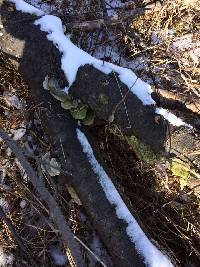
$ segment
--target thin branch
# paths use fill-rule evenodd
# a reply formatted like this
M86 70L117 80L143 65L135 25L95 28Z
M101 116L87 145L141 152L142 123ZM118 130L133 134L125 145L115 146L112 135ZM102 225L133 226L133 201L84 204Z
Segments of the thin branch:
M103 267L107 267L107 265L105 265L95 253L86 245L76 236L75 235L75 239L89 252Z

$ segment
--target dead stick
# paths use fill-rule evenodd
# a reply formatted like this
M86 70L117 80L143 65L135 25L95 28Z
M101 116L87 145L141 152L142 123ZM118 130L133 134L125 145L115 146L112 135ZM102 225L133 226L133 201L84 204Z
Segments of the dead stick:
M16 231L11 221L6 215L2 208L1 207L0 205L0 216L7 226L9 230L12 234L15 240L19 246L20 248L27 257L28 255L28 258L31 264L31 266L35 267L39 267L39 266L34 260L31 255L28 251L24 244L23 244L22 240Z
M68 225L66 224L65 219L57 203L53 197L46 188L44 183L41 177L37 176L35 172L30 164L27 160L20 147L6 132L0 128L0 136L6 143L14 153L21 165L28 176L31 182L41 197L47 204L50 212L50 216L54 222L57 226L60 234L61 235L68 252L68 258L71 256L74 262L75 266L79 267L83 267L84 265L83 259L80 250L79 246L72 233Z

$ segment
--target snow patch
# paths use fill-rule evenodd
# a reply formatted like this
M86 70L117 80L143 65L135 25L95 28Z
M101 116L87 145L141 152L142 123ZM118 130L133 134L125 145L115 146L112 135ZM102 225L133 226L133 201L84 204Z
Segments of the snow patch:
M49 5L47 1L47 3L42 0L28 0L28 2L31 2L29 3L40 10L42 10L45 14L49 14L51 12L55 10L55 8L54 4L49 1L50 2Z
M0 206L4 212L4 213L8 213L9 211L9 205L7 201L6 202L5 198L0 198Z
M50 254L52 259L53 259L54 264L60 266L64 266L66 264L67 260L67 256L65 254L64 255L60 249L56 247L52 247L50 250Z
M157 33L156 32L152 32L151 37L151 44L155 45L159 44L160 40L160 39Z
M2 267L6 267L12 264L14 259L13 255L12 254L8 254L4 252L2 247L0 247L0 266Z
M27 204L26 200L21 200L20 205L21 209L24 209L27 205Z
M192 40L192 35L190 34L188 35L186 35L180 38L174 42L173 43L172 47L175 48L176 48L182 51L189 49L191 49L193 45Z
M84 153L85 153L94 172L97 176L107 198L111 205L115 205L116 213L119 219L122 219L127 222L128 225L126 229L127 234L135 246L139 254L144 257L144 261L147 266L154 267L172 267L173 265L165 255L155 247L147 237L140 227L137 222L128 209L115 187L111 180L106 173L102 167L98 162L95 157L92 149L85 135L77 128L77 136L80 143L82 147Z
M118 12L118 8L125 6L124 5L121 1L117 0L109 0L105 2L107 11L107 15L110 17L114 17L116 18L118 17L117 10Z
M18 97L19 96L14 95L11 93L7 91L4 91L3 93L3 97L8 105L11 107L13 107L17 109L21 109L23 108L23 104L22 103Z
M184 122L183 121L183 120L179 118L172 113L165 109L161 108L157 108L156 107L155 112L158 114L163 116L165 120L166 120L171 124L174 126L178 127L183 126L185 126L189 128L192 128L192 126Z
M41 10L29 4L22 0L8 0L11 2L15 4L17 10L27 13L32 14L34 14L38 16L43 16L45 13Z

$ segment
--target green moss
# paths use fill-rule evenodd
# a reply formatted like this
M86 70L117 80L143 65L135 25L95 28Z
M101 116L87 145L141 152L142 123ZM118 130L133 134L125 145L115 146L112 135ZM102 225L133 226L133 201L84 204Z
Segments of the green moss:
M109 100L108 96L104 94L100 94L99 96L99 100L100 104L105 105L107 105Z
M179 159L173 159L171 163L171 167L170 168L173 174L181 178L179 179L181 180L179 180L181 188L182 189L183 189L185 185L186 187L190 174L190 169L189 165L188 165L184 162Z
M128 143L133 149L136 154L140 160L141 160L148 163L154 163L158 158L158 156L146 145L142 143L139 139L134 136L130 136L132 137L126 137Z
M56 99L62 102L63 102L70 99L70 98L62 89L59 85L58 81L56 79L52 78L49 79L48 74L45 78L44 83L43 81L43 86L45 90L49 90L52 96Z

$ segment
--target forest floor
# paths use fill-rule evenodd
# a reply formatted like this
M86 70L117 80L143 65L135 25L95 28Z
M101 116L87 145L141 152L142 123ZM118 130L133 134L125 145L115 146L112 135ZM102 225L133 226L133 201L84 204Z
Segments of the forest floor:
M163 7L158 11L140 17L128 25L124 22L123 29L115 28L106 28L84 32L76 30L72 31L71 37L80 47L96 57L134 70L138 76L152 85L156 92L160 91L163 96L168 96L185 104L189 112L184 116L194 124L200 130L200 115L199 102L200 98L199 83L200 73L199 69L200 59L200 50L199 15L200 7L197 1L190 1L190 5L184 0L184 4L179 1L166 1ZM180 178L175 176L169 171L167 175L167 183L154 167L150 168L145 163L138 159L133 150L114 128L111 132L106 125L99 126L97 121L95 125L86 129L90 135L93 148L98 160L107 172L117 188L126 204L152 242L156 244L160 249L166 251L176 264L176 266L200 266L200 231L199 224L200 220L199 199L199 180L182 185ZM86 215L84 208L73 190L62 182L62 175L54 175L39 167L31 156L33 154L47 161L51 160L51 147L48 136L44 132L38 114L38 107L34 105L29 89L7 54L0 51L0 127L4 129L30 153L30 162L37 172L45 178L49 187L59 204L74 234L78 236L87 246L91 248L106 265L110 267L112 263L107 252ZM38 266L55 266L59 265L68 266L62 244L43 204L40 200L26 175L10 149L1 141L0 156L1 175L0 180L0 205L13 224L33 258L37 257ZM84 1L62 1L61 6L57 0L47 1L27 1L47 11L62 17L66 24L77 20L81 22L86 20L99 19L104 15L100 4L88 5L86 10ZM30 265L27 259L21 252L4 221L0 219L0 262L4 260L6 266L26 266ZM107 10L107 16L122 16L124 11L130 11L131 6L124 7L127 2L110 1ZM92 267L100 265L83 249L86 264ZM182 116L186 113L173 110L178 115Z

